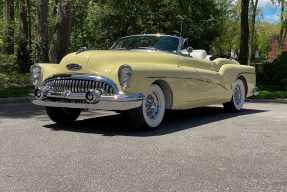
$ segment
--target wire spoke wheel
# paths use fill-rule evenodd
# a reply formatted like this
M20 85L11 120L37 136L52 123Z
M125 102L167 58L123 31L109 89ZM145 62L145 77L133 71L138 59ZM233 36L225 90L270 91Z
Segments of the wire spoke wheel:
M243 101L242 100L244 97L242 94L243 91L242 90L240 86L241 85L236 85L234 93L234 100L236 105L240 105Z
M163 119L165 112L165 99L164 94L162 90L158 85L154 84L153 83L148 90L144 100L141 107L137 109L129 111L129 116L131 121L134 126L140 129L150 130L154 129L160 125Z
M223 104L224 108L228 111L233 112L237 112L241 110L245 101L245 88L243 83L241 79L237 79L235 82L233 92L231 101Z
M145 111L147 115L150 119L155 119L157 118L159 114L161 109L160 110L161 105L160 100L158 93L154 92L150 94L149 94L146 99L145 102Z

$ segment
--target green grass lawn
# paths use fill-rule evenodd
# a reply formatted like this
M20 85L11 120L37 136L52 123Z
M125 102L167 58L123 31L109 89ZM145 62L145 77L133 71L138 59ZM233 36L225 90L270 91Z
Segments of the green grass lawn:
M34 87L30 79L30 75L29 73L25 74L18 73L16 69L13 68L13 65L0 65L0 98L22 97L28 96L29 90L33 89Z
M280 90L278 86L274 85L266 85L258 84L259 91L259 95L255 96L252 96L251 99L278 99L287 98L287 90L284 91Z
M29 90L33 89L35 87L31 86L26 86L24 87L12 87L4 88L0 88L0 98L4 98L19 97L27 97L29 93Z

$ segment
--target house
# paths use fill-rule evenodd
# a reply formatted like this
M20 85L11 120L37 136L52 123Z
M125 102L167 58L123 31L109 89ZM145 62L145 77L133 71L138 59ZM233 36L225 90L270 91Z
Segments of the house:
M277 58L277 53L279 45L278 37L272 37L271 44L271 49L268 53L268 60L271 61L272 61ZM285 41L284 40L281 51L283 52L287 52L287 42Z

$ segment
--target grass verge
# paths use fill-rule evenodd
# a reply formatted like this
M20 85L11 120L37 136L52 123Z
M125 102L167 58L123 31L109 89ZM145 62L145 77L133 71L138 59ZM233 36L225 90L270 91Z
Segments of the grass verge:
M259 95L250 97L250 99L280 99L287 98L287 90L284 91L279 89L279 86L273 85L268 85L258 84L259 91Z
M0 88L0 98L4 98L19 97L27 97L29 93L29 90L33 89L35 87L31 86L26 86L24 87L12 87L4 88Z

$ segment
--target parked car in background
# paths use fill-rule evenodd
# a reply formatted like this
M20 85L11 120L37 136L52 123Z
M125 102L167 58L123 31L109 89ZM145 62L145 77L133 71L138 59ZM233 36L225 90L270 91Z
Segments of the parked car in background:
M65 123L75 121L80 114L82 109L92 109L114 111L127 113L133 125L138 128L153 129L159 126L163 119L166 109L180 110L213 104L222 104L226 110L236 112L242 109L245 98L257 94L255 71L254 67L241 65L235 60L223 58L216 58L212 61L204 50L194 50L189 47L185 38L175 36L154 34L146 34L142 35L134 35L121 38L108 50L89 50L82 47L79 51L66 55L59 64L41 63L31 66L31 74L35 89L33 104L45 106L48 116L57 123Z

